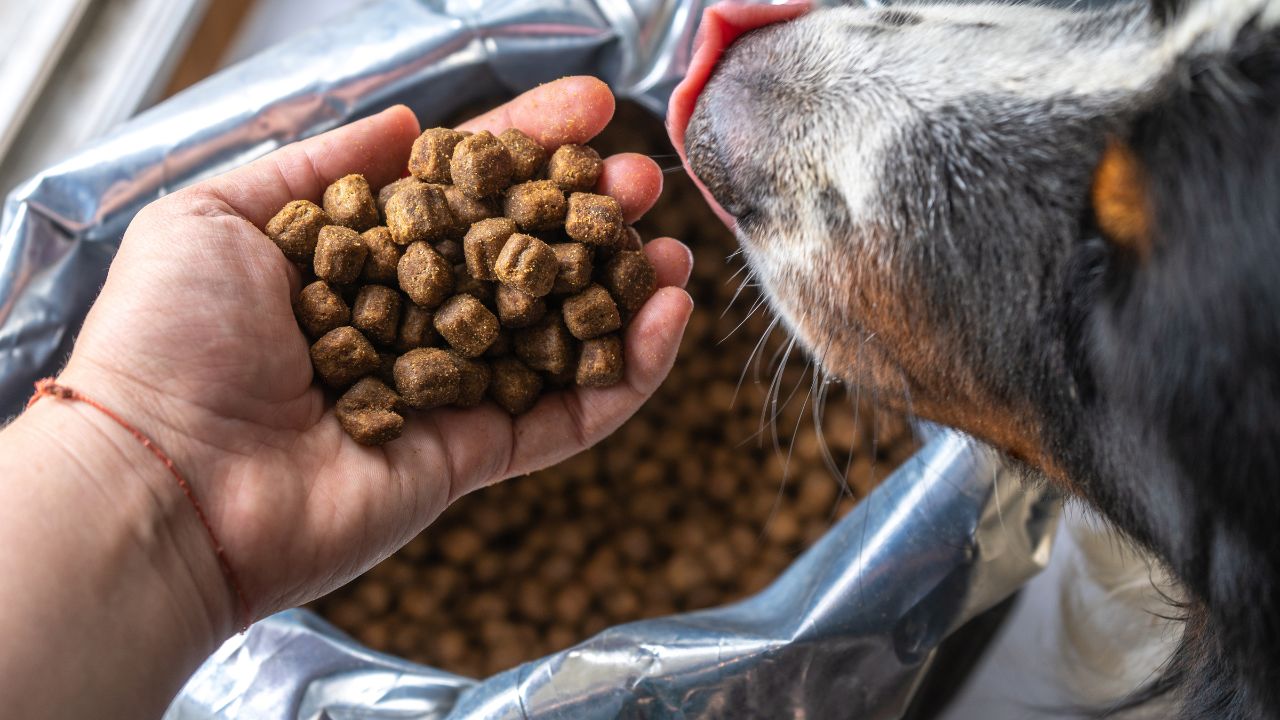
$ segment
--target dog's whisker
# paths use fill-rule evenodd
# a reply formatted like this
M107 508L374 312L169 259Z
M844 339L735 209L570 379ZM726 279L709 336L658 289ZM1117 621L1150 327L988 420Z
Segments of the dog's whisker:
M753 361L779 322L779 318L775 316L770 322L749 355L737 382L730 404L733 407L739 394L747 373L750 368Z

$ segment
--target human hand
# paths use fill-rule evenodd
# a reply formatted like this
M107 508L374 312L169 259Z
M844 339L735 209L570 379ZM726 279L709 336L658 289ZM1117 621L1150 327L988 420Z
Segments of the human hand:
M661 286L626 330L626 374L622 384L606 389L579 389L547 395L527 414L513 419L490 402L473 410L439 409L410 415L401 438L377 449L358 445L343 432L312 377L307 341L297 326L290 306L300 284L299 273L260 230L289 199L318 199L331 180L360 171L375 188L399 177L419 128L409 109L397 108L287 147L242 168L167 196L143 209L131 225L59 381L97 398L152 437L190 481L239 578L255 618L310 600L357 575L422 531L453 499L487 484L547 466L598 442L635 411L669 372L692 304L683 289L692 265L688 250L674 239L656 239L645 247ZM464 130L519 128L548 147L588 140L612 117L614 101L606 85L591 78L569 78L540 87L463 126ZM607 159L598 190L618 198L630 223L651 207L661 190L662 174L648 157L626 153ZM229 630L237 619L230 590L206 599L213 627ZM205 557L186 558L196 575L219 574L211 548ZM173 522L196 523L194 513L180 508ZM152 493L177 493L177 487L156 486ZM219 576L204 587L226 588Z

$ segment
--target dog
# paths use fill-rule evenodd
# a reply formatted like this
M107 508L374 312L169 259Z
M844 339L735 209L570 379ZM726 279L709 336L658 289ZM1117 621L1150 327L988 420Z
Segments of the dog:
M736 233L747 263L777 315L828 375L867 390L898 410L957 428L1005 453L1033 482L1044 478L1085 502L1132 542L1154 555L1177 584L1182 637L1156 679L1095 713L1112 715L1162 697L1184 718L1280 718L1280 531L1280 365L1280 262L1280 0L1157 0L1094 8L983 4L896 4L887 8L717 7L708 12L688 79L673 95L668 129L691 174Z

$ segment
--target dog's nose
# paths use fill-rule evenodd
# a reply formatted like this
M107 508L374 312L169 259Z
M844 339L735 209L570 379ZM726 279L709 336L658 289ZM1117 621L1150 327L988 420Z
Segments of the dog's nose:
M699 176L690 166L686 146L686 134L698 97L725 49L740 36L752 30L768 25L796 18L810 9L810 0L791 0L785 4L769 5L750 5L734 2L721 2L709 8L704 12L686 77L672 93L668 113L668 131L675 149L704 196L724 222L732 228L733 218L720 207ZM714 133L708 133L708 141Z

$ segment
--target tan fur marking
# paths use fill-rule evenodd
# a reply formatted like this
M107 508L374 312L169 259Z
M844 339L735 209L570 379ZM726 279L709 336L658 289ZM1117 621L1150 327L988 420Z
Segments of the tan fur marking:
M1112 137L1096 169L1091 194L1093 208L1100 228L1108 241L1135 254L1139 258L1147 257L1151 248L1151 214L1146 192L1146 176L1140 161L1130 148L1119 140Z

